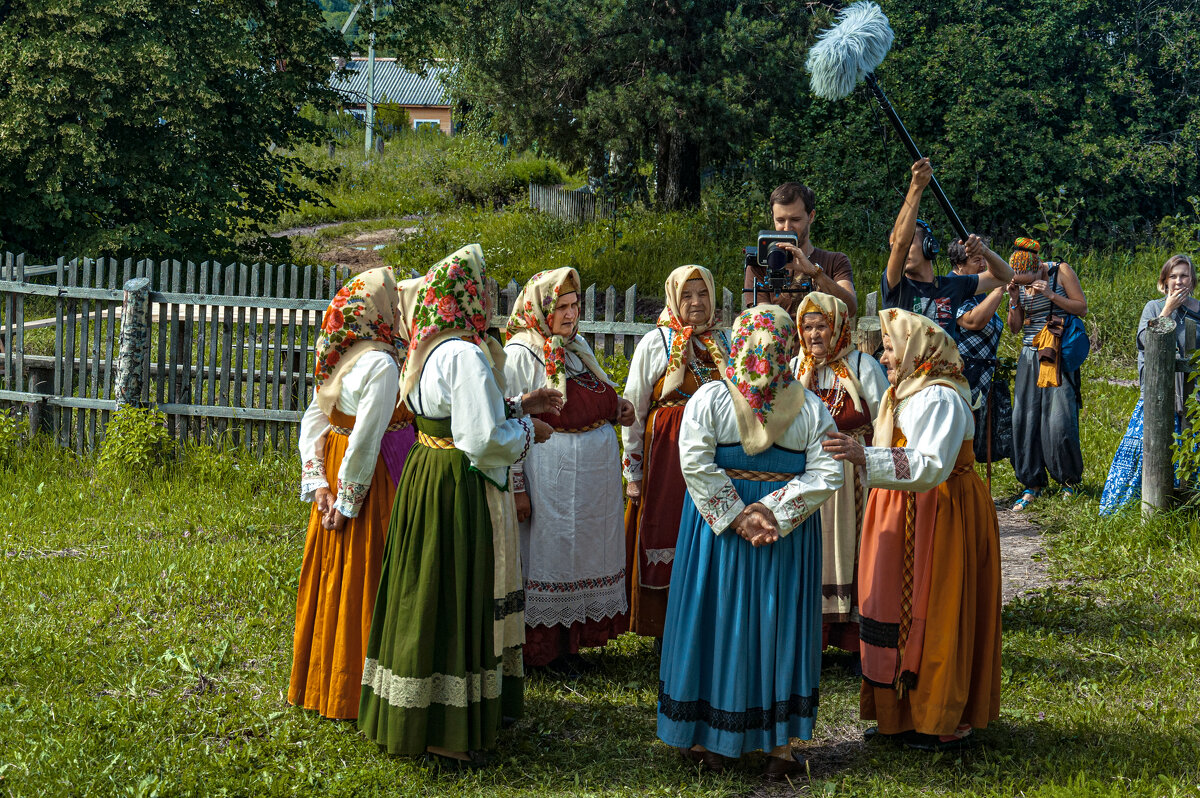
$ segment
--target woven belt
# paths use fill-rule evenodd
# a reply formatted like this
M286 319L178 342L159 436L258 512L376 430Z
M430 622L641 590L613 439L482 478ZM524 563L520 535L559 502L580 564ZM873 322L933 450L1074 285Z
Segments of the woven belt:
M860 437L864 437L868 434L873 432L873 424L866 424L855 429L847 431L843 433L857 438Z
M388 426L385 431L389 432L401 430L409 426L412 422L407 420L393 423ZM352 427L343 427L335 425L331 425L331 431L336 434L342 435L348 437L351 433Z
M976 462L973 460L970 462L959 466L952 470L949 478L961 475L969 472L973 470Z
M677 400L672 400L654 403L650 406L653 408L661 408L680 407L686 405L687 399L679 399Z
M576 428L554 428L555 432L573 434L583 433L598 429L610 423L608 420L599 420L587 426Z
M456 449L453 438L434 437L418 430L417 435L417 442L429 448L444 450Z
M796 474L770 472L752 471L736 469L725 469L728 478L741 480L767 482L790 481Z

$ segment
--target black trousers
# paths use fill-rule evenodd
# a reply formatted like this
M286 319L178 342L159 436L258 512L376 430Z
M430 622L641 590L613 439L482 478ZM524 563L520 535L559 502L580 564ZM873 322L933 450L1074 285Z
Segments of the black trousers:
M1023 347L1018 360L1013 399L1013 464L1016 477L1025 488L1040 489L1048 485L1047 474L1060 484L1074 486L1082 481L1083 461L1079 438L1079 403L1080 371L1063 374L1059 387L1037 388L1039 366L1035 349Z

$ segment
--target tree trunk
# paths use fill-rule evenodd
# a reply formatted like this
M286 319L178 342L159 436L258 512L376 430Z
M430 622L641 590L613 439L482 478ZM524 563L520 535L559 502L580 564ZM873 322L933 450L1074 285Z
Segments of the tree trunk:
M660 135L656 161L657 171L656 191L658 202L666 210L679 210L697 207L700 202L701 190L699 148L692 138L685 133L675 130Z

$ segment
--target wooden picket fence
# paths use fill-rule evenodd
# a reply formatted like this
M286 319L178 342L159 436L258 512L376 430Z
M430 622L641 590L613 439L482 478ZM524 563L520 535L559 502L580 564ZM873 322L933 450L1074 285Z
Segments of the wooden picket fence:
M132 278L145 277L151 280L152 329L151 356L145 363L143 400L166 414L168 429L177 440L211 440L228 435L232 441L253 446L290 446L311 387L310 355L325 307L347 276L346 268L283 265L100 259L60 260L52 266L26 266L20 256L6 255L0 273L0 401L27 405L31 428L49 431L60 445L82 452L96 448L113 409L122 286ZM53 315L42 319L27 318L28 307L40 305L44 316L52 302Z
M25 406L32 429L49 431L59 444L81 453L97 448L115 403L121 308L125 284L134 278L149 277L152 315L150 353L144 364L142 401L166 413L168 430L178 441L224 441L259 449L294 446L299 422L313 390L313 350L326 305L349 275L345 268L286 265L103 259L60 260L50 265L26 265L22 256L4 255L0 267L0 402ZM636 285L622 292L611 286L600 292L594 284L584 290L580 331L599 354L631 356L638 339L651 329L664 300L659 295L641 296ZM493 285L493 333L500 336L521 286L512 281L502 290ZM727 328L740 308L740 295L723 289L719 315Z
M580 190L569 191L556 187L537 185L529 183L529 199L531 208L573 222L583 222L609 218L614 214L614 207L611 202L598 199L591 193Z

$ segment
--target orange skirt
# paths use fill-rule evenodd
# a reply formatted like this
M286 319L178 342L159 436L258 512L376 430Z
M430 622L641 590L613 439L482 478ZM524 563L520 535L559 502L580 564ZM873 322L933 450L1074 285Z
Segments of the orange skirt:
M916 539L912 628L903 657L888 636L894 632L893 608L900 607L906 492L880 489L872 490L865 515L859 567L860 596L863 608L862 651L865 677L860 694L860 717L877 721L880 733L894 734L912 730L931 735L951 735L961 723L980 729L999 716L1001 665L1001 602L998 522L992 499L971 465L971 441L965 442L955 475L931 491L916 495ZM902 673L915 682L898 692L893 681L902 681ZM868 607L880 608L875 614L888 617L868 618Z
M295 624L293 664L288 699L291 704L316 711L331 719L357 719L364 662L381 570L386 535L396 491L383 458L379 456L365 502L357 517L348 519L342 533L324 529L315 502L311 511L299 584ZM335 484L349 437L332 431L327 434L325 449L325 470Z

